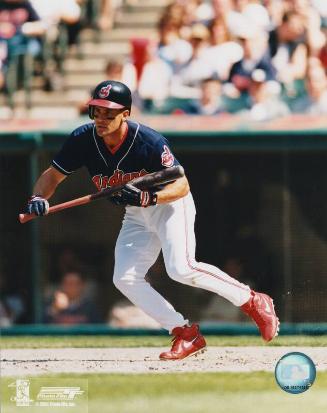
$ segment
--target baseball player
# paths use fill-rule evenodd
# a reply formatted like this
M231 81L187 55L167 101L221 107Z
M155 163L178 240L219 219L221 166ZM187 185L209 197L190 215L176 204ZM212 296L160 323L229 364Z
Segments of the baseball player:
M165 138L153 129L128 119L131 111L132 98L129 88L121 82L108 80L100 83L95 89L92 98L88 104L91 123L85 124L74 130L52 162L51 166L41 174L34 187L34 193L27 204L27 212L42 215L47 214L49 206L48 200L61 182L79 168L85 166L98 190L121 184L125 184L122 190L109 198L113 203L125 206L126 210L122 225L115 248L115 265L113 279L114 284L129 300L153 318L173 335L172 349L159 355L161 360L181 359L203 351L207 345L196 324L189 325L188 320L180 313L145 280L148 270L155 262L162 248L166 271L171 278L181 283L214 292L238 306L255 321L264 340L270 341L278 334L279 322L274 309L273 301L268 295L254 291L214 266L195 260L195 237L194 233L195 209L187 178L183 177L163 186L141 191L128 182L133 178L179 164Z

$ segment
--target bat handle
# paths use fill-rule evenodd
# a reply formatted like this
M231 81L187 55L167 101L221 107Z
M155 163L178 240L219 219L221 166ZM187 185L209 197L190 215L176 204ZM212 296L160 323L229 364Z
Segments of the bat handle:
M92 200L92 196L91 195L87 195L80 198L75 199L67 202L55 205L49 208L48 213L49 214L50 214L69 208L76 206L81 205L88 203ZM35 213L30 214L22 213L20 214L19 215L19 222L23 224L38 217Z
M34 214L26 214L22 213L20 214L19 215L19 220L21 224L22 222L22 224L34 219L34 218L38 217Z

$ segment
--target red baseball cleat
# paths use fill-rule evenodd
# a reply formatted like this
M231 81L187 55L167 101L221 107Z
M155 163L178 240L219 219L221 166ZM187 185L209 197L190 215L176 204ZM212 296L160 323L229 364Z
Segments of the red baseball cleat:
M267 341L271 341L274 337L278 335L279 327L279 320L275 313L274 306L272 298L265 294L251 291L251 296L248 302L241 306L242 311L252 318L258 327L260 331L262 338Z
M199 353L203 353L205 351L206 343L205 339L201 334L199 330L199 326L196 324L192 324L191 326L177 327L172 330L172 335L174 335L172 347L170 351L164 352L160 354L159 358L162 360L179 360Z

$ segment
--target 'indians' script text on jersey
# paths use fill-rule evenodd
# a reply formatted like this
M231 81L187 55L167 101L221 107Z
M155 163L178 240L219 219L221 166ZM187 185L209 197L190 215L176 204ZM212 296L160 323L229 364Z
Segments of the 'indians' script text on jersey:
M126 183L135 178L169 167L179 164L171 151L167 140L162 135L150 128L132 121L127 121L128 127L127 135L117 151L111 152L106 146L101 137L97 135L94 123L88 123L74 130L63 146L59 153L53 158L52 165L63 174L68 175L80 168L85 166L98 190Z

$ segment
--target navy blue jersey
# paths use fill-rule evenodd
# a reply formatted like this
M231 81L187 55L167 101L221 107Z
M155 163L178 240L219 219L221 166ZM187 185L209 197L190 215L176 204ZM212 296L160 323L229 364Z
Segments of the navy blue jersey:
M106 146L102 138L97 135L94 123L85 124L74 130L63 146L59 153L53 158L52 165L63 174L68 175L80 168L85 166L98 190L126 183L134 178L172 166L179 165L179 163L171 152L167 139L151 128L135 122L128 121L128 129L127 134L123 142L116 152L111 152Z

